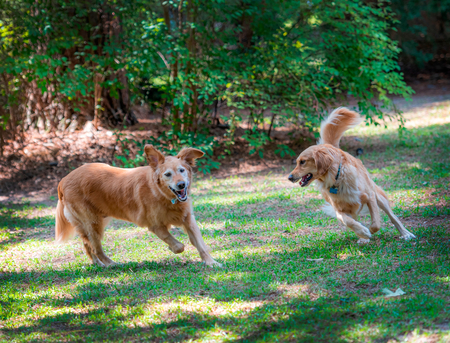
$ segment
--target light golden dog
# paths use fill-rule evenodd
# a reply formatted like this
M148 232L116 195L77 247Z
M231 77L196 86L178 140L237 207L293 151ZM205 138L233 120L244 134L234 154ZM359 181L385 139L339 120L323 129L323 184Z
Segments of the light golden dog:
M416 237L406 229L392 211L387 197L383 190L375 184L360 160L339 149L339 141L346 130L359 124L363 121L359 114L346 108L338 108L331 113L328 118L323 121L321 125L320 139L317 145L312 146L301 153L297 160L297 165L288 178L291 182L299 182L301 187L308 186L312 181L316 180L320 191L325 200L332 206L324 211L331 215L335 214L340 221L355 232L359 238L358 243L368 243L372 235L380 229L381 223L379 208L385 211L405 241ZM366 204L371 216L371 224L369 229L357 221L358 215Z
M57 242L64 242L77 232L83 241L85 252L92 261L101 266L108 266L115 263L103 253L101 242L105 227L112 218L124 220L149 229L168 245L171 251L177 254L184 251L184 245L172 236L169 231L171 226L182 226L187 233L191 242L197 249L204 263L209 266L220 265L209 255L209 249L204 242L194 216L191 200L189 198L193 167L196 159L205 155L202 151L192 148L185 148L175 157L165 156L151 145L146 145L144 150L149 166L130 169L121 169L98 163L87 164L73 171L61 180L58 186L58 194L59 200L57 205L55 238Z

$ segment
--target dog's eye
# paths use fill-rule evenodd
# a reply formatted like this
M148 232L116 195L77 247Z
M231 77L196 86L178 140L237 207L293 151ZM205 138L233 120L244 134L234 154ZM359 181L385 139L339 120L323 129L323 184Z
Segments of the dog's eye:
M306 163L306 160L301 160L300 163L300 165L302 165Z
M164 174L166 177L170 177L172 175L171 172L168 172Z
M179 171L182 173L185 171L184 167L183 169L182 167Z

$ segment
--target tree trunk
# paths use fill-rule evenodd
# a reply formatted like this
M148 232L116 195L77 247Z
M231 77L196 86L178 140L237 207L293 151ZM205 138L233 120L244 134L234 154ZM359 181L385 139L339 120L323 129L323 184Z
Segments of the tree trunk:
M101 99L97 99L97 94L94 94L94 118L101 117L102 121L114 126L121 125L133 125L139 122L131 108L128 80L125 69L120 69L111 74L108 78L111 81L117 79L120 83L120 87L115 89L103 88L99 84L104 77L100 75L96 75L95 89L94 93L101 92ZM120 45L123 43L120 40L122 33L122 26L118 17L114 15L114 8L109 8L105 10L106 6L95 18L89 18L90 21L94 20L97 23L101 25L101 36L97 40L99 46L98 50L99 54L103 53L103 47L107 41ZM101 103L105 111L100 115L96 107L97 102Z
M274 122L276 115L276 113L274 112L272 112L272 116L270 124L268 131L268 137L270 138Z
M196 33L193 25L191 24L195 23L197 15L197 7L194 8L192 1L188 1L188 20L190 24L189 33L189 37L187 41L187 46L189 53L189 59L187 63L186 72L186 76L194 72L195 72L191 62L195 58L196 54L196 42L195 35ZM188 118L185 118L185 123L187 130L196 132L197 126L197 122L198 102L197 104L198 92L196 86L189 79L189 87L191 91L191 103L189 107L188 114Z
M109 77L110 80L118 79L122 86L122 88L117 90L117 94L111 94L111 90L104 88L102 91L102 102L104 110L101 117L102 117L103 121L113 126L121 125L133 125L139 122L131 108L129 92L128 81L126 75L126 71L122 69Z
M181 125L179 113L179 107L172 104L173 116L173 121L172 126L175 133L180 132L181 128ZM170 36L172 34L170 18L169 6L167 2L161 1L163 9L164 21ZM176 53L171 53L172 60L175 60L171 66L171 78L172 82L176 81L178 77L178 59ZM173 98L177 94L172 94Z

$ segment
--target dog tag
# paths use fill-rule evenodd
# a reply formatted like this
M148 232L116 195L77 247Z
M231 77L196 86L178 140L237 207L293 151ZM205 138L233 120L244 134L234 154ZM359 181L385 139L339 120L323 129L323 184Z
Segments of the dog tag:
M172 204L176 204L177 200L176 198L175 198L171 200Z
M334 186L332 186L329 190L329 192L333 194L337 194L338 193L338 189Z

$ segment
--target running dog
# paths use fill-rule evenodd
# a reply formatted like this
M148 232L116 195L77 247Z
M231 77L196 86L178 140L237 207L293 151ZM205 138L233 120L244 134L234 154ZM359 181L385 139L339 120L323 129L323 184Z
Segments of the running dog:
M398 218L391 210L388 199L384 191L374 183L362 162L339 148L340 139L345 131L361 123L362 119L359 114L346 108L342 107L333 111L321 124L320 139L317 145L312 146L302 152L297 159L297 165L288 178L292 183L299 182L301 187L306 187L315 180L322 195L332 208L325 208L327 214L335 215L340 221L356 233L359 238L358 243L368 243L372 235L381 229L380 208L386 213L405 241L416 237L404 227ZM369 229L356 220L365 204L368 208L371 218L371 224Z
M56 213L56 224L55 237L57 242L65 242L76 233L81 237L87 256L95 263L101 266L109 266L115 264L103 251L101 243L105 227L112 218L124 220L149 229L168 245L170 250L176 254L184 252L184 245L172 236L169 230L172 225L183 227L187 233L191 242L197 249L203 262L209 266L221 266L209 254L209 249L204 242L195 219L191 201L189 197L195 160L205 155L202 151L192 148L184 148L176 157L165 156L151 145L146 145L144 150L149 166L130 169L115 168L105 164L97 163L87 164L73 171L61 180L58 186L58 201Z

